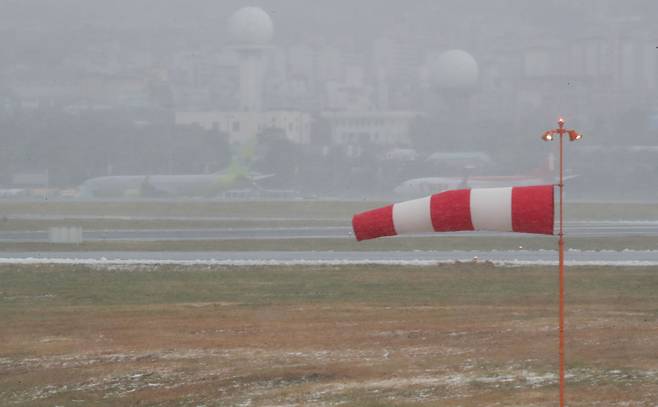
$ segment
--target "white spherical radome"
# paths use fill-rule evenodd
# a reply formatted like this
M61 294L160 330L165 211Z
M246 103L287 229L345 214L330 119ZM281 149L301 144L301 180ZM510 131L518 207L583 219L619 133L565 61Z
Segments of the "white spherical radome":
M467 90L476 86L479 78L479 70L478 65L472 55L465 51L461 50L450 50L441 54L431 65L431 78L433 86L442 89Z
M244 7L234 12L229 21L229 33L233 41L237 44L255 46L262 46L267 44L271 41L273 34L273 22L269 15L262 9L258 7L248 6L250 7Z

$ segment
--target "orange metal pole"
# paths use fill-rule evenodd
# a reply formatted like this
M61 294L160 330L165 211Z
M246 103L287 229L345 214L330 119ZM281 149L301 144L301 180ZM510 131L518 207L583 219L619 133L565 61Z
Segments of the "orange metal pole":
M565 368L564 335L564 245L563 216L563 192L564 188L563 171L564 164L563 155L563 137L565 132L564 127L564 122L561 118L558 122L559 127L560 159L559 201L560 209L559 236L559 389L560 407L564 407Z

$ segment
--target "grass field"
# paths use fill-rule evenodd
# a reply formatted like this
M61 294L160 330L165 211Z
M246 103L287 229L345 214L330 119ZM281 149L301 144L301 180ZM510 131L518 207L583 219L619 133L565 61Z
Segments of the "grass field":
M32 231L47 230L52 227L67 225L74 225L87 230L100 230L109 229L113 230L134 229L194 229L217 228L270 228L283 227L287 228L296 227L321 227L350 226L351 219L230 219L216 220L190 217L186 219L162 219L154 220L132 219L80 219L72 218L50 219L17 219L8 217L4 220L0 220L0 231Z
M309 219L322 218L351 218L352 214L383 203L368 201L220 201L174 200L152 201L34 201L26 202L0 201L0 215L10 216L17 214L47 214L63 216L79 215L96 216L130 216L175 217L187 216L192 217L246 217L265 218L288 217Z
M184 267L180 266L102 267L42 265L0 266L0 405L31 406L128 406L308 406L466 406L498 405L555 406L557 398L556 274L554 268L536 267L505 268L484 264L460 264L429 267ZM658 404L658 268L574 267L567 271L567 401L569 406L654 406Z

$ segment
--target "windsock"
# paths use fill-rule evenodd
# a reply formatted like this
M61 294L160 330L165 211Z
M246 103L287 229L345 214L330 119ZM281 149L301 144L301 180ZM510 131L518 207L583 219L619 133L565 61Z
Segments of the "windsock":
M387 236L428 232L474 231L472 230L515 232L552 235L554 222L554 185L541 185L537 186L451 190L439 193L423 198L394 204L354 215L352 223L355 236L358 241Z

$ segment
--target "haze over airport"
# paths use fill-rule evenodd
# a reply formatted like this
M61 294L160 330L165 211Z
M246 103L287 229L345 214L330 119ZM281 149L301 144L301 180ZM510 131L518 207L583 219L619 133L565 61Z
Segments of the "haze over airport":
M539 136L563 114L568 126L582 132L585 139L568 147L569 198L656 201L658 191L658 33L653 16L658 15L658 5L651 1L414 1L321 1L281 0L262 2L145 0L126 2L61 0L2 1L0 13L0 190L26 194L46 190L50 197L128 197L289 198L390 198L409 188L425 193L424 188L489 185L486 177L515 175L552 182L551 155L557 145L542 143Z
M658 406L658 0L0 0L0 406L29 407L78 406L393 406Z

